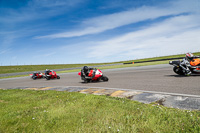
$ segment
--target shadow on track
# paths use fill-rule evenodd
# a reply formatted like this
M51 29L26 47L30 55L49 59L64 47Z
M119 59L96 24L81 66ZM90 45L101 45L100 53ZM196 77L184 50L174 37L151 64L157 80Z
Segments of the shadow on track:
M103 83L105 81L97 81L87 82L86 82L83 81L78 83L87 84L90 83L88 84L93 83Z
M200 75L196 74L193 74L189 76L183 75L164 75L167 77L176 77L178 78L189 77L187 78L192 77L199 77Z

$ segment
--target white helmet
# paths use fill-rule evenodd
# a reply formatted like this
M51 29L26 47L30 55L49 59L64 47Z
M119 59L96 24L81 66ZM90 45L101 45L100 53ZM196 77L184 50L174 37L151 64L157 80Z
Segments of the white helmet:
M192 60L194 56L192 53L187 53L186 56L187 61L188 60Z

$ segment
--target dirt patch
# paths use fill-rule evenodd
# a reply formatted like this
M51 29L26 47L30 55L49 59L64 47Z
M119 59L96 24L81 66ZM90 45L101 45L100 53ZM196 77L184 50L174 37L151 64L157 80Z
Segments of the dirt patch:
M0 100L0 103L9 103L3 100Z

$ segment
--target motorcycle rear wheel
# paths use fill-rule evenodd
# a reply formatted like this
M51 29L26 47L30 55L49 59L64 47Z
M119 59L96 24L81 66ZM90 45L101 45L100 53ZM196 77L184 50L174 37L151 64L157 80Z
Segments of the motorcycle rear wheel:
M86 79L85 78L84 83L88 83L92 81L90 79Z
M50 80L50 77L46 77L46 80Z

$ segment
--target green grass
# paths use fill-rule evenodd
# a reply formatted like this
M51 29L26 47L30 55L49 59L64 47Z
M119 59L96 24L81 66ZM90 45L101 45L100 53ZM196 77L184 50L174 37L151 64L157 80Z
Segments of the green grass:
M148 62L144 63L132 64L121 65L111 66L99 67L99 69L112 69L119 68L132 67L143 66L154 65L163 64L167 64L170 62L168 61L156 61L154 62Z
M124 61L123 62L123 63L136 62L144 61L157 60L161 59L174 58L178 58L185 57L185 54L178 54L180 55L175 55L165 56L150 58L140 59L136 60ZM200 52L195 52L197 53L192 53L195 55L200 55Z
M0 77L0 79L11 78L19 77L23 77L30 76L28 74L26 75L20 75L10 76Z
M170 62L168 61L157 61L155 62L148 62L144 63L132 64L121 65L107 66L99 67L97 68L102 70L106 69L112 69L121 68L132 67L143 66L154 65L163 64L167 64ZM73 70L58 71L57 74L59 75L61 73L65 73L76 72L80 72L80 69L75 69ZM10 76L0 77L0 79L10 78L21 77L30 76L28 75L17 75L13 76Z
M166 64L170 61L157 61L155 62L148 62L144 63L132 64L121 65L107 66L99 67L97 68L102 70L105 69L113 69L118 68L133 67L140 66L155 65L162 64ZM68 70L62 71L58 71L57 74L64 73L74 72L78 72L81 70L79 69L76 69L72 70ZM17 75L13 76L10 76L0 77L0 79L10 78L21 77L30 76L28 75Z
M154 65L163 64L167 64L170 62L168 61L157 61L155 62L149 62L143 63L133 64L119 65L107 66L99 67L97 68L101 70L108 69L112 69L121 68L132 67L143 66ZM73 70L69 70L56 72L59 73L63 73L74 72L78 72L81 70L79 69L75 69Z
M126 99L120 98L116 98L105 96L98 96L87 94L83 94L75 92L45 91L21 90L0 90L0 133L19 132L40 132L44 133L55 132L69 133L80 132L88 133L105 132L111 133L116 132L127 133L146 132L150 133L156 132L160 133L181 132L200 132L200 111L190 111L168 108L155 104L144 104Z
M95 64L65 64L57 65L59 64L51 65L27 65L11 66L0 66L0 74L11 73L23 72L32 71L43 71L47 69L62 69L67 68L82 67L85 65L90 66L98 65L102 65L109 64L107 63L97 63ZM112 63L108 63L110 64L112 64Z

